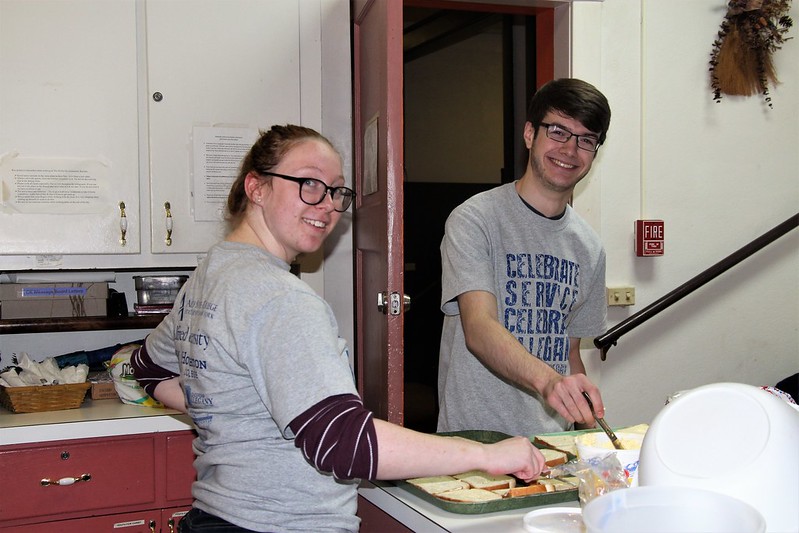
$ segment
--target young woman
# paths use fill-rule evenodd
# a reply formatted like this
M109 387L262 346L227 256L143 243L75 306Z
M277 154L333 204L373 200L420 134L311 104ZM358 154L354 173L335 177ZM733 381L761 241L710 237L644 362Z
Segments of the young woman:
M261 135L244 160L238 178L232 186L227 203L230 231L225 240L215 245L183 287L172 310L132 359L137 379L152 397L191 416L199 436L195 441L197 480L193 486L194 507L181 522L181 531L324 531L359 530L356 514L358 479L396 479L457 473L479 468L495 474L509 473L527 481L539 475L545 460L526 437L516 437L491 445L415 432L372 417L357 394L345 341L339 337L332 308L305 283L289 272L289 265L299 254L317 251L352 201L353 191L345 187L341 159L328 140L313 130L296 125L275 126Z

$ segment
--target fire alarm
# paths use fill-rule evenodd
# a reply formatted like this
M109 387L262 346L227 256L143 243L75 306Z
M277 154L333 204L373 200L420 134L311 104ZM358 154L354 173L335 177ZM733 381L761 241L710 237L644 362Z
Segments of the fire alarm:
M636 256L641 257L660 256L664 255L664 220L635 220L635 250Z

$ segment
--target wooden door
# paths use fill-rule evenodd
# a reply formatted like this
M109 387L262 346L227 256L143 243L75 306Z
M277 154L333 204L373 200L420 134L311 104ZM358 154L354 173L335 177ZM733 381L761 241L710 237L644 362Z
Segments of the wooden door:
M403 6L407 5L483 10L503 13L536 16L536 58L535 75L538 85L553 78L553 47L554 9L528 6L526 0L509 0L503 5L474 4L467 2L428 2L424 0L354 0L352 7L353 26L355 179L356 195L354 235L355 243L356 341L356 369L359 391L367 407L380 418L399 424L404 422L404 327L403 182L404 171L403 112ZM377 309L380 295L385 299L385 311Z
M403 167L403 105L402 1L356 0L353 4L353 26L356 200L354 234L355 242L356 312L356 367L359 391L367 407L380 418L399 424L403 423L403 193L402 187ZM379 296L387 301L384 310L377 309Z

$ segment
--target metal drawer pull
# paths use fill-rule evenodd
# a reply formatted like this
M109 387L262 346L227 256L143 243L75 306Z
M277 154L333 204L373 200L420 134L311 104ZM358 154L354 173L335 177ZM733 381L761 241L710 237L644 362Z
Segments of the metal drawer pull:
M44 478L40 482L42 486L56 485L61 486L69 486L81 481L87 481L91 480L91 474L82 474L81 476L72 478L71 477L67 477L56 480L52 480L48 478Z
M165 243L167 246L171 246L172 242L173 220L171 210L171 206L170 202L165 202L164 206L166 214L165 224L166 228L166 234Z
M120 239L120 243L122 246L126 246L126 235L128 227L127 223L127 219L125 209L126 207L124 202L119 202L120 216L120 231L121 235Z

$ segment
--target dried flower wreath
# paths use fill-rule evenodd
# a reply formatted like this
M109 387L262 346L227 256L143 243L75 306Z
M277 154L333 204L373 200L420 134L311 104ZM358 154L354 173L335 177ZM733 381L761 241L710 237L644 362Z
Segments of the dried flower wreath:
M791 39L784 34L793 26L793 20L787 14L790 9L790 0L729 0L727 11L713 46L710 62L711 84L715 102L720 102L722 94L750 96L758 93L762 94L767 104L772 108L769 85L779 83L772 60L772 53L780 48L785 41Z

